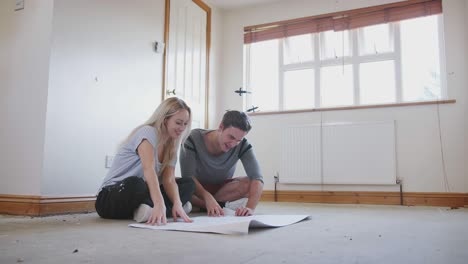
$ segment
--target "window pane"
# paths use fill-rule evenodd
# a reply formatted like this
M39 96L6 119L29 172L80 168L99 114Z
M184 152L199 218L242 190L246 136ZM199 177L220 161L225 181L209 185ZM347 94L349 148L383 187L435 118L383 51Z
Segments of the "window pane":
M428 17L413 19L401 22L402 71L403 101L431 100L441 98L441 84L440 63L438 28L438 16L430 16Z
M284 110L286 110L312 108L314 107L314 102L315 98L314 91L314 69L305 69L303 70L288 71L284 73L284 91L283 100Z
M278 73L279 69L278 62L278 40L270 40L250 44L250 82L247 89L252 91L251 98L254 105L259 107L259 110L268 111L278 110L279 95L278 78Z
M340 66L323 67L321 70L321 107L351 105L353 104L353 80L352 65L345 65L344 68L341 64Z
M336 32L332 31L328 31L320 33L321 53L321 59L334 59L339 58L344 56L348 56L351 54L350 50L349 31L344 31Z
M305 62L309 61L313 61L314 57L313 46L313 38L312 34L307 34L305 35L301 35L289 37L284 39L284 64L289 64Z
M359 29L361 38L360 41L360 54L375 54L389 52L394 51L391 44L390 29L390 24L382 24L378 25L370 26Z
M395 88L395 78L394 61L382 61L378 62L364 63L360 65L360 100L361 104L373 104L394 102L396 101Z

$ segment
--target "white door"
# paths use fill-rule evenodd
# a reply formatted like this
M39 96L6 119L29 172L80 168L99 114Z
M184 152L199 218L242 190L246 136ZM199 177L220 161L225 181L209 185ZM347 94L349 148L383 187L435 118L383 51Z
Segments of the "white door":
M170 0L169 29L169 36L167 41L166 58L165 85L165 98L173 96L176 96L182 99L188 104L192 111L192 128L205 128L207 119L206 106L207 80L206 81L207 51L207 12L201 8L191 0ZM175 173L176 177L181 177L179 161L177 164Z
M192 113L192 128L205 128L207 118L206 107L206 92L207 94L206 71L207 13L191 0L170 0L169 35L167 46L165 83L166 97L176 96L182 99L191 107Z

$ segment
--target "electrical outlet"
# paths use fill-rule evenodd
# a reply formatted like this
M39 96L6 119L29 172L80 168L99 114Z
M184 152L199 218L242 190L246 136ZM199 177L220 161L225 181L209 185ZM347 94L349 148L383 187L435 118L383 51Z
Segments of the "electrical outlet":
M109 168L111 167L113 162L114 156L108 155L106 155L105 160L105 168Z

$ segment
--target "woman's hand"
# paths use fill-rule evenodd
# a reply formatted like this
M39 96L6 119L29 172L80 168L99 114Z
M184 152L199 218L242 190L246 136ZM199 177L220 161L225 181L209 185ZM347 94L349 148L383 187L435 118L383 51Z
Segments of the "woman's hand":
M177 222L177 218L180 217L185 221L183 222L193 222L187 215L183 209L183 208L180 202L175 204L174 205L172 209L172 213L174 221L175 222Z
M160 225L164 225L167 223L166 212L166 208L164 204L159 204L161 205L154 205L153 209L147 223L148 224L155 225L153 224Z

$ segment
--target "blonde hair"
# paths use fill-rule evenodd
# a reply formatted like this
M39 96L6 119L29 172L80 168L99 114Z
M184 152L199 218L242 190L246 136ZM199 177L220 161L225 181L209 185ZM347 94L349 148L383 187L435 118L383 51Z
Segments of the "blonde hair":
M183 100L176 97L170 97L163 101L156 109L149 119L141 125L135 128L124 141L123 143L127 142L136 131L142 127L148 125L154 127L156 130L156 135L158 139L158 142L164 142L164 151L161 172L168 166L170 162L176 155L177 149L180 144L184 144L189 134L191 129L192 117L190 108ZM184 110L188 111L189 115L189 119L185 130L179 139L180 140L175 140L168 135L167 128L165 124L165 121L180 111L180 110ZM156 159L159 157L155 157Z

